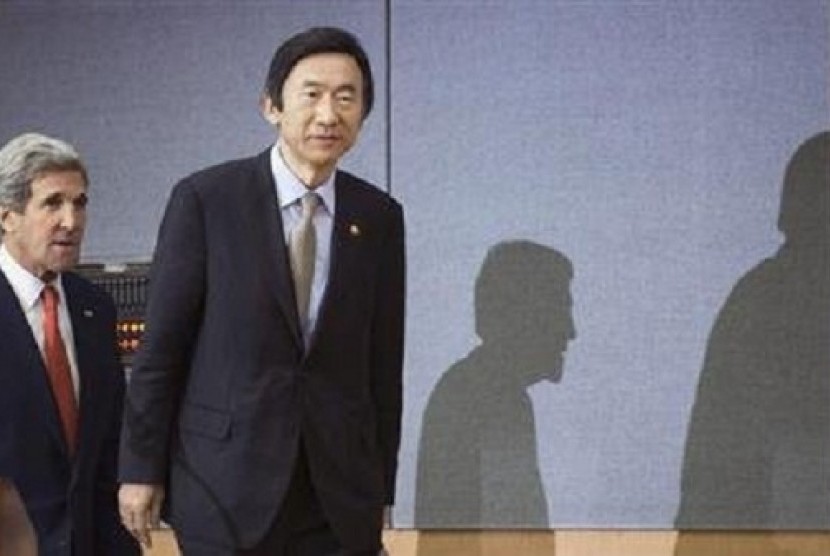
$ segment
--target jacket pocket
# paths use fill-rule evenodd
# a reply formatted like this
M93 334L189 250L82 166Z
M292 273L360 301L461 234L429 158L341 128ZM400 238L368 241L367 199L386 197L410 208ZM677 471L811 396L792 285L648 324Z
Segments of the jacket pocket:
M180 428L183 433L189 433L218 440L224 440L230 436L231 424L231 416L227 412L193 404L188 403L184 403L181 410L180 417Z

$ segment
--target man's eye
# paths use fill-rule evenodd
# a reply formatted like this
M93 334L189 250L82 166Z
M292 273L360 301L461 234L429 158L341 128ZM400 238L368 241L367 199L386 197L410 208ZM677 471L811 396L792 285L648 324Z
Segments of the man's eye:
M51 210L55 210L61 207L62 201L61 197L55 196L51 196L46 198L43 202L43 206Z
M85 208L88 204L88 197L84 196L82 196L77 198L73 201L73 205L77 208Z

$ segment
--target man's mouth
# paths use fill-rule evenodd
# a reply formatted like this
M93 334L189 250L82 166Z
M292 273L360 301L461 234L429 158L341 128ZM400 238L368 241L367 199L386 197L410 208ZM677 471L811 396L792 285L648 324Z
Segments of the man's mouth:
M77 248L79 244L76 240L56 240L52 242L53 246L63 249Z

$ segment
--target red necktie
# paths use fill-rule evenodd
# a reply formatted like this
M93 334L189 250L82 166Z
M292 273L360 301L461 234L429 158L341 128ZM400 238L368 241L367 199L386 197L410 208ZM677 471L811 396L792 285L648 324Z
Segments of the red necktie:
M41 294L41 299L43 306L43 318L46 365L54 399L58 410L70 455L74 454L77 442L78 424L78 410L72 381L70 365L58 322L58 314L59 294L52 285L46 285Z

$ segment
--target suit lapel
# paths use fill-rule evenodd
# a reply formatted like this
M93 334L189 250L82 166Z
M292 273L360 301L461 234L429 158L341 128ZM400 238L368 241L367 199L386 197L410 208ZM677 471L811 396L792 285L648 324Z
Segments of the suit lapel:
M312 347L318 334L324 327L339 299L346 295L348 286L355 283L352 277L354 275L353 266L359 263L359 248L361 244L361 238L366 222L359 202L354 194L353 188L347 183L349 178L339 171L335 179L336 197L336 212L334 218L331 241L329 274L325 291L319 310L316 328L312 340Z
M290 324L294 339L298 346L302 348L303 344L300 326L298 320L289 260L280 208L270 164L270 149L259 155L255 160L256 168L256 175L254 191L254 211L261 211L265 222L266 237L263 258L267 271L272 279L278 306L286 319Z
M64 273L63 285L67 300L67 306L71 320L75 351L78 368L80 397L79 404L79 426L78 455L84 450L88 432L96 426L95 419L95 400L99 399L96 391L98 384L95 374L97 367L95 360L98 353L106 353L107 347L98 345L102 338L95 338L93 322L96 317L93 305L87 302L87 298L77 284L73 276Z
M29 389L33 392L41 408L39 412L45 420L50 436L60 445L63 452L68 456L67 446L63 434L57 410L52 395L43 358L19 301L4 274L0 271L0 337L9 342L10 347L15 345L19 363L6 371L16 374L17 379L12 384L19 384L21 389Z
M354 265L359 263L359 251L366 218L357 196L348 182L349 177L339 171L335 177L336 199L336 209L332 229L329 276L320 308L312 345L337 300L345 294L347 285L353 283ZM267 237L263 257L266 267L273 278L275 292L280 309L290 324L297 346L305 350L297 314L289 260L281 213L271 170L269 149L255 159L257 175L254 199L256 210L263 210Z

